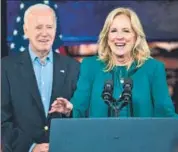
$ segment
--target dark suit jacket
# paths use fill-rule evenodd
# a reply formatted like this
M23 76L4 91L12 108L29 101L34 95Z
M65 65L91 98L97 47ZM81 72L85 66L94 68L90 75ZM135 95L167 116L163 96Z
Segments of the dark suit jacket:
M49 130L45 132L44 125L49 127L50 121L53 117L64 117L60 114L55 114L49 115L46 119L45 113L41 99L31 61L30 56L28 51L27 51L15 56L9 56L2 59L2 76L1 80L2 84L2 111L1 118L2 140L2 147L4 150L3 152L9 151L18 152L27 152L33 143L40 143L49 142ZM78 77L80 64L76 60L72 59L67 56L62 56L54 52L53 75L53 83L51 99L51 103L58 97L63 97L69 100L72 96L75 89Z

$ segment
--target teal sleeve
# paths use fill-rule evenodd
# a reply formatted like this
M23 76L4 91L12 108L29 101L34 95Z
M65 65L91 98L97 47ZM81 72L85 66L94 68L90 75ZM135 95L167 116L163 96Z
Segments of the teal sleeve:
M166 74L164 64L159 62L156 67L154 71L154 73L152 79L152 86L151 90L153 101L154 107L154 111L155 117L178 117L178 116L175 112L174 106L170 96L169 94L167 82L166 78Z
M92 62L91 63L90 58L86 58L82 61L81 65L79 79L77 83L77 87L71 100L71 102L73 105L73 110L72 114L74 118L79 117L85 117L86 113L86 112L88 109L90 100L90 96L92 87L92 75L94 75L93 71Z

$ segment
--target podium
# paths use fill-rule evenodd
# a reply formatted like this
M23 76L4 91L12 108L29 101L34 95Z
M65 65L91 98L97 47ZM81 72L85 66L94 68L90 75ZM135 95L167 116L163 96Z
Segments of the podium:
M69 119L53 119L51 123L50 136L50 152L178 152L178 118L168 118L75 118Z

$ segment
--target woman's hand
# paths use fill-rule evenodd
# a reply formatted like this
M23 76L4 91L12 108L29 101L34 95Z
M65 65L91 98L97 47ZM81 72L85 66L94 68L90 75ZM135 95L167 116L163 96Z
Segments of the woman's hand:
M51 108L49 112L50 113L58 112L64 114L70 114L70 113L73 108L73 104L68 101L67 99L60 97L58 98L52 103Z

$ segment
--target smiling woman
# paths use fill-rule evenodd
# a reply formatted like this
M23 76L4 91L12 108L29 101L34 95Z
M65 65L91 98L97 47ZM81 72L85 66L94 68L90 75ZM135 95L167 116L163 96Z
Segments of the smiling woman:
M136 39L136 35L132 28L129 17L125 15L119 15L117 16L116 16L110 28L108 36L108 44L112 52L113 58L115 61L117 65L125 65L130 59L130 61L132 60L131 53L130 53L134 46Z
M106 67L106 70L110 70L116 65L124 65L128 67L129 67L134 60L138 62L138 67L142 65L149 57L150 59L150 52L145 36L142 26L138 17L134 11L130 9L120 8L113 10L108 16L105 22L105 24L100 34L99 43L99 58L104 61L107 61L107 65L108 69Z
M104 25L99 36L98 45L98 56L85 58L82 62L80 74L76 90L70 102L66 99L58 97L52 106L51 112L61 112L65 114L70 113L71 109L73 113L73 117L112 117L117 115L109 112L119 108L117 116L124 117L172 117L177 116L171 99L169 95L164 66L164 64L150 56L150 52L140 20L134 11L128 8L117 8L111 11L107 17ZM107 98L102 98L102 95L105 88L108 88L105 90L111 90L107 103L103 101ZM126 101L124 96L129 97L129 101Z

